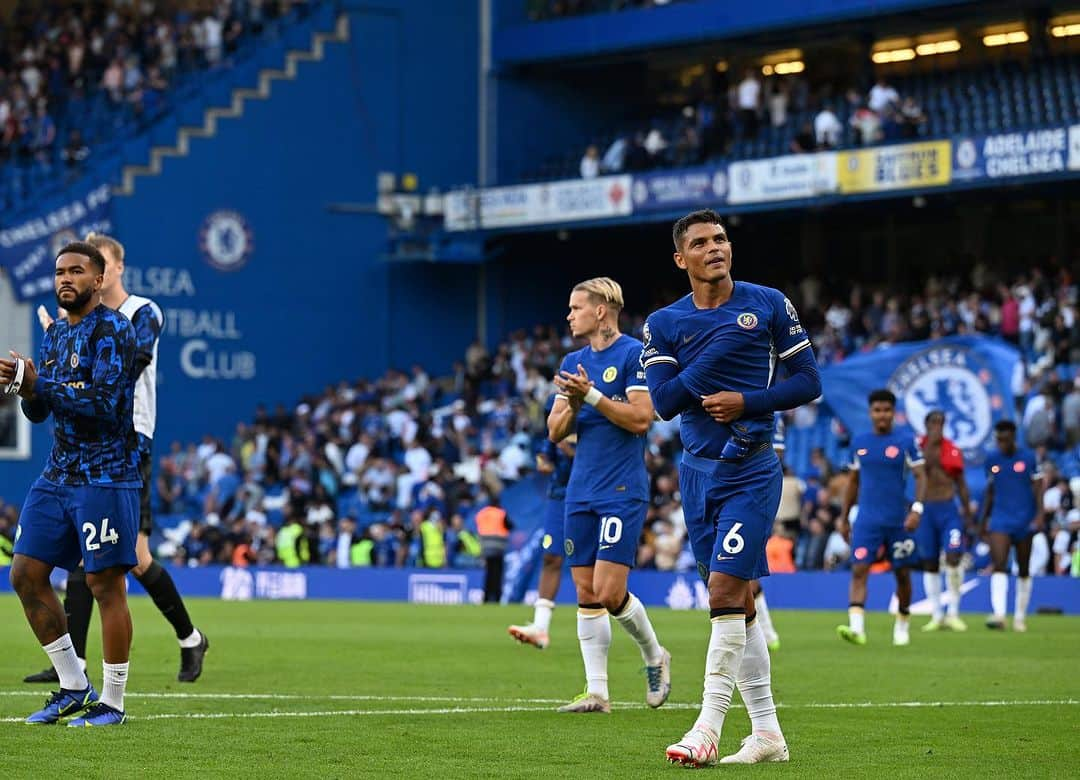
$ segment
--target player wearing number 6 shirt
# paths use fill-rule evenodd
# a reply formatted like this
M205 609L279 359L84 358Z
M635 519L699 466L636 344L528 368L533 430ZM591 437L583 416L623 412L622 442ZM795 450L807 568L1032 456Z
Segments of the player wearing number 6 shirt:
M732 247L715 211L695 211L674 224L675 265L687 272L693 293L648 317L642 359L651 396L661 418L680 416L680 434L685 449L679 473L683 509L699 573L708 585L711 621L702 709L692 729L666 751L668 760L693 767L717 763L719 735L736 685L750 715L753 731L737 752L722 759L721 763L751 763L788 760L788 750L777 719L771 689L769 656L765 638L756 617L751 581L768 575L765 547L778 509L783 475L773 445L774 411L793 408L816 398L821 389L813 351L793 305L780 291L732 279ZM784 361L789 377L776 382L777 359Z
M644 458L646 433L655 415L639 361L642 343L619 332L618 320L623 304L622 288L610 278L600 277L577 284L571 293L567 321L573 336L588 339L589 345L565 357L555 381L558 392L548 419L549 439L558 444L576 430L577 446L565 498L565 550L578 597L578 636L586 674L586 690L559 712L610 712L607 678L607 657L611 640L610 613L638 644L646 669L647 683L646 702L653 708L663 705L670 692L670 656L658 641L643 604L627 590L628 574L635 561L648 504L649 484Z
M32 486L20 514L10 578L34 632L57 672L60 688L26 722L46 725L77 714L69 726L117 726L125 720L123 697L127 678L132 626L126 598L125 574L135 565L139 494L138 445L133 424L133 384L136 344L134 329L126 317L98 302L106 264L97 247L77 241L64 247L55 260L55 298L69 316L50 325L41 344L39 375L32 361L18 357L13 361L0 360L0 385L23 376L18 390L24 414L35 424L54 416L55 442L42 475ZM69 636L65 614L48 580L56 565L72 571L84 560L87 582L101 609L104 683L100 700L78 659Z
M849 624L836 627L841 638L858 645L866 644L864 613L869 568L883 544L894 571L897 585L898 612L894 628L893 645L902 646L910 644L909 611L911 599L910 567L917 565L915 533L922 515L926 481L923 457L910 431L896 431L893 427L896 399L892 391L882 389L871 392L868 399L873 431L855 436L850 444L853 454L849 481L840 516L842 532L850 540L852 572L849 594ZM908 471L914 474L916 482L916 499L909 507L905 494ZM849 514L857 499L859 510L853 526L849 523Z

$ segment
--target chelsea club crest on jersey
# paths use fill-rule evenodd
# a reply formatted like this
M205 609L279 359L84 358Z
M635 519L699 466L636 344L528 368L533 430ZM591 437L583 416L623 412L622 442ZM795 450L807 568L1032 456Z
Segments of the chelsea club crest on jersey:
M204 222L200 234L200 246L208 263L219 271L236 271L245 266L254 248L254 237L250 227L242 215L234 211L226 210L219 210L210 214Z

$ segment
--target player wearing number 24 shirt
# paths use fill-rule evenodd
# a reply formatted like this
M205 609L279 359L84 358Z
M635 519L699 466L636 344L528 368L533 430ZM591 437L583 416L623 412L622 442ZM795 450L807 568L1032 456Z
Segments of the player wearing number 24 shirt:
M70 726L117 726L125 721L124 701L131 636L131 621L126 598L126 574L135 564L139 498L138 445L133 424L135 333L128 319L99 302L106 260L92 244L77 242L65 246L56 258L54 282L57 302L69 315L48 328L40 352L40 372L32 361L13 354L14 360L0 360L0 385L18 381L23 413L34 423L44 422L51 414L55 421L55 443L43 473L30 490L20 514L10 577L32 628L57 673L61 688L27 722L47 725L71 717ZM99 605L102 622L104 684L100 698L88 679L74 649L63 610L48 580L55 566L73 571L83 559L88 583Z

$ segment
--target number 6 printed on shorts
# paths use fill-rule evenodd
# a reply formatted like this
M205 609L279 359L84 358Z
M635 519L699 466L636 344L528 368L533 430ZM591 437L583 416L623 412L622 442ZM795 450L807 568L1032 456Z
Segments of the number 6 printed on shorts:
M86 534L85 545L85 549L90 552L100 549L101 545L107 543L116 544L119 540L119 536L115 529L109 529L109 520L107 517L102 519L101 524L99 529L90 521L85 522L82 527L82 531ZM96 537L99 541L94 541Z
M722 548L729 554L733 555L737 554L743 550L745 543L743 537L738 533L743 526L743 523L735 522L722 539Z

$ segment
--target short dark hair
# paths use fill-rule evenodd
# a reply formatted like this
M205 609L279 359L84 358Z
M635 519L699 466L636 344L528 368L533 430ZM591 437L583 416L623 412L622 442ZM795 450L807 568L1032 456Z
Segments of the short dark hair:
M57 259L64 254L70 253L82 255L88 258L96 268L99 273L104 274L106 263L104 257L98 248L87 242L83 241L75 241L67 244L57 253L56 258Z
M877 389L871 392L868 397L868 404L871 405L876 402L886 402L895 407L897 399L893 392L887 389L883 388L881 389Z
M934 409L927 413L924 419L924 424L928 424L932 419L939 418L943 423L945 419L945 415L943 411Z
M995 433L1016 432L1017 428L1016 424L1012 420L1006 419L1001 419L994 426Z
M676 251L681 251L681 243L690 226L697 224L715 224L722 225L722 219L718 213L710 209L703 209L689 213L678 220L674 223L672 231L672 236Z

